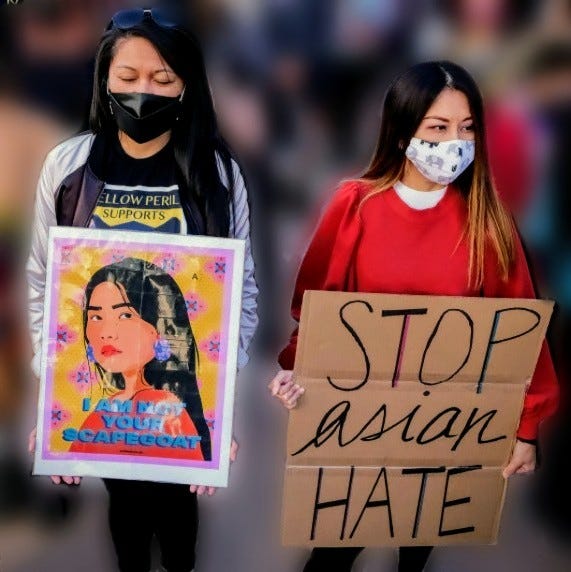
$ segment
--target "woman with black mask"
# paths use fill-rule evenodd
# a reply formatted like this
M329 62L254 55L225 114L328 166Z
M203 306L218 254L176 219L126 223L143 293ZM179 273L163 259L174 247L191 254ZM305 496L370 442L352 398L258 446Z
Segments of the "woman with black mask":
M163 10L132 9L119 12L113 16L98 48L90 119L91 131L65 141L48 154L39 181L28 274L31 292L30 311L35 350L34 367L37 374L43 314L48 227L58 225L232 237L246 240L246 250L238 364L240 368L248 361L247 348L257 325L254 267L250 249L248 196L240 170L219 133L201 50L194 36L171 14ZM187 572L193 569L198 521L196 494L213 493L214 488L106 479L110 502L109 512L111 532L121 571L148 571L150 567L150 543L155 534L161 547L163 567L170 572ZM54 483L79 484L79 477L53 476ZM174 506L186 526L171 514ZM210 452L203 443L203 456L208 459ZM235 456L237 446L234 441L231 455Z

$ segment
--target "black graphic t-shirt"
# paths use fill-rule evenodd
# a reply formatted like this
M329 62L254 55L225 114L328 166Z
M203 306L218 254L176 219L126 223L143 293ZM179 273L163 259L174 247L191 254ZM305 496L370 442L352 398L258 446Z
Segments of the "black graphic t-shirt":
M180 200L179 189L176 179L176 166L171 143L169 143L155 155L144 159L135 159L126 154L116 138L113 142L113 153L108 153L109 157L102 174L105 184L90 221L90 227L120 230L155 231L179 234L186 234L187 226Z

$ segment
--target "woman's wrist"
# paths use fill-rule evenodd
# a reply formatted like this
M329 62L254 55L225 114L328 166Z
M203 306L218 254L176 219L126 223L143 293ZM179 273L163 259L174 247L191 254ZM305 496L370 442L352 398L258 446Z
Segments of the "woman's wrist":
M537 440L535 439L527 439L519 437L516 437L517 440L521 442L535 446L537 446Z

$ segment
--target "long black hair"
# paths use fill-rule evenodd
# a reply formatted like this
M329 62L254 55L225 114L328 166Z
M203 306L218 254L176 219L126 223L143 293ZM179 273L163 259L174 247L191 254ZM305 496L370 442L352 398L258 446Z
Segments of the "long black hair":
M155 358L144 366L144 379L155 388L172 392L183 402L201 438L201 449L205 460L211 460L211 450L210 433L204 415L196 377L196 367L199 357L184 298L179 287L173 278L153 263L137 258L126 258L120 261L103 267L95 272L86 286L83 316L84 339L86 344L87 308L94 290L100 283L107 282L120 285L126 299L144 320L155 328L162 339L168 342L170 349L170 356L162 362ZM125 381L122 374L106 372L100 364L94 363L98 373L105 382L118 389L125 389Z
M164 28L155 23L151 18L144 18L140 23L126 30L112 28L103 35L96 54L94 85L90 116L90 127L93 132L112 138L117 131L117 125L110 111L107 84L110 66L118 40L135 36L149 40L171 68L182 80L186 87L182 101L182 111L172 130L171 140L181 183L181 197L191 204L195 204L201 213L204 224L201 234L224 237L229 236L234 188L234 181L231 152L219 131L201 48L193 33L182 26ZM226 186L222 183L218 161L225 173L227 182Z

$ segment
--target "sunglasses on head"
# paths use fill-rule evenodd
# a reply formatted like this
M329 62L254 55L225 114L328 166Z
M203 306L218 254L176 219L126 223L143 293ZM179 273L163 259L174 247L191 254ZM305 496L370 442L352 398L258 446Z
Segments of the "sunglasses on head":
M160 27L169 29L182 26L180 20L175 17L172 10L168 10L159 8L147 9L137 8L124 10L117 12L112 18L105 31L113 29L128 30L140 24L146 20L150 20Z

